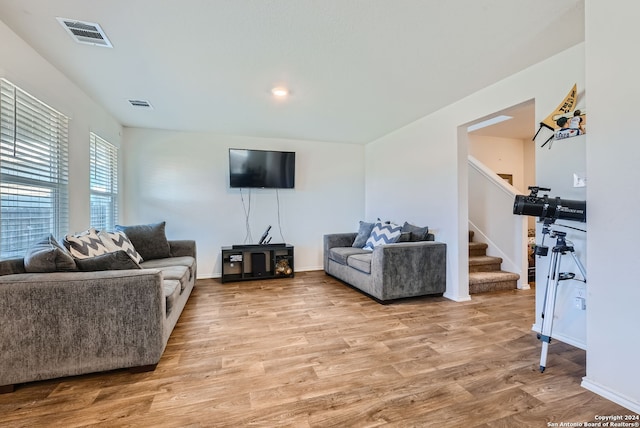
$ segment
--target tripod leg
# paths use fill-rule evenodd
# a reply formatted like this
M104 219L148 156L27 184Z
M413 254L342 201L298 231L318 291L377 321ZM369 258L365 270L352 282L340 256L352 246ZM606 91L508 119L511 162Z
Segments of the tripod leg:
M542 317L541 333L539 334L539 338L542 342L542 347L540 361L540 369L541 373L545 371L549 344L551 340L552 326L555 307L556 293L559 281L560 261L561 261L559 252L553 252L550 263L549 274L547 281L547 287L545 293L544 311Z
M548 349L549 342L543 341L542 344L540 362L540 366L539 368L541 373L543 373L546 367L546 364Z
M550 281L554 278L555 274L554 269L555 263L556 253L552 253L548 269L547 279L547 283L545 288L545 292L542 309L541 314L542 321L541 322L541 329L544 324L545 310L547 303L549 287Z
M587 279L586 278L586 271L584 267L573 251L570 252L570 253L576 265L580 271L583 279L586 284Z

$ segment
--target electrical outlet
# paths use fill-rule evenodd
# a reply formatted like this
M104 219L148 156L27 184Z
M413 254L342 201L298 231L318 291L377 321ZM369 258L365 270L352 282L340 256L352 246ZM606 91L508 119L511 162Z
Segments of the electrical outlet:
M586 309L586 302L585 298L581 297L575 297L574 302L575 309L584 310Z

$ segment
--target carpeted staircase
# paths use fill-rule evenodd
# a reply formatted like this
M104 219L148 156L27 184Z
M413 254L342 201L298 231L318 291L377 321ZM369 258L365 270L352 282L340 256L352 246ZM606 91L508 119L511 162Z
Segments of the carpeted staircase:
M469 230L469 293L474 294L492 291L513 289L517 289L517 280L521 277L517 274L501 270L502 258L489 256L486 255L487 244L473 241L474 232Z

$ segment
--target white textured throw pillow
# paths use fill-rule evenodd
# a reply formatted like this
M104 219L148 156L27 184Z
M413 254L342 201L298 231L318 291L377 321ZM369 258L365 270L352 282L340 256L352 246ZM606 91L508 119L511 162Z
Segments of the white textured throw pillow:
M398 241L401 235L402 230L402 226L392 223L383 224L382 222L378 221L373 228L371 234L367 240L363 249L372 251L376 246L394 243Z
M138 253L129 239L123 232L113 232L101 231L98 235L105 246L111 253L120 250L125 251L130 258L138 264L142 262L143 258Z
M95 228L91 228L79 234L71 235L66 235L64 239L64 244L74 258L82 259L85 258L93 257L108 253L109 251L102 242Z

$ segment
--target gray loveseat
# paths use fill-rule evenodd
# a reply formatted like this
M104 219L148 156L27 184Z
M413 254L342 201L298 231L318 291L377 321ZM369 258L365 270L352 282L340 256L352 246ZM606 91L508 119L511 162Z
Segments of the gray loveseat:
M324 234L323 244L324 250L324 269L326 273L337 278L358 289L382 303L401 298L429 295L439 295L446 291L446 244L434 241L434 234L426 233L423 239L412 241L410 237L399 242L376 246L372 251L366 250L359 245L353 246L358 233Z
M159 361L171 334L195 284L196 276L196 243L191 240L168 241L171 256L141 262L138 269L36 273L26 273L23 258L0 261L0 392L11 392L15 384L59 377L130 367L134 371L153 370Z

